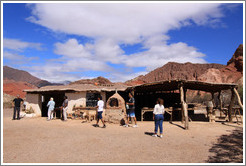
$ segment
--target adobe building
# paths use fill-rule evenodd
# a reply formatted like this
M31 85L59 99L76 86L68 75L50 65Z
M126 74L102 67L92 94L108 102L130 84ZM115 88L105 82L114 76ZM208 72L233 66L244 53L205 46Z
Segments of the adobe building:
M67 96L69 101L68 106L68 113L72 113L74 107L79 107L88 109L97 105L97 98L100 94L105 104L104 116L112 121L118 122L126 116L125 102L129 100L128 95L130 91L134 92L135 104L135 109L137 120L143 120L143 114L146 110L153 111L154 106L157 98L161 98L165 100L164 104L166 112L171 115L170 120L172 120L175 111L178 110L182 115L181 120L185 125L185 129L188 129L189 117L189 106L186 100L186 92L188 89L193 90L197 90L211 93L211 99L215 101L214 94L218 92L218 99L222 91L227 90L231 90L231 101L229 107L227 108L229 120L232 121L232 111L236 98L242 111L244 109L237 91L237 84L221 83L212 83L196 81L176 80L171 80L167 81L162 81L144 84L130 87L123 84L102 85L84 84L79 84L59 86L48 86L37 89L24 90L27 92L26 98L28 110L31 106L35 111L36 115L44 117L47 116L47 104L50 98L53 97L57 107L61 106L63 101L64 96ZM222 110L222 107L218 108Z
M47 86L36 89L29 89L24 91L28 94L26 94L26 98L27 104L26 108L28 109L32 108L35 112L36 116L46 117L47 115L48 107L47 109L47 104L51 97L53 97L56 104L55 107L57 110L62 105L64 98L64 96L67 96L69 102L68 103L68 113L72 113L74 107L95 107L97 104L98 96L101 95L103 100L106 106L107 101L116 91L122 96L126 98L127 94L126 93L127 86L122 84L110 85L104 85L82 84L73 84L75 85L53 86Z

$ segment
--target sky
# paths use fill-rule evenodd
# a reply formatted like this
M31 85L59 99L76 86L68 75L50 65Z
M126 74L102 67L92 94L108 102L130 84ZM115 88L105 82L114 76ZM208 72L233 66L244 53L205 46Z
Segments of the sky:
M63 3L56 2L52 3L3 3L3 64L17 69L24 70L39 78L53 82L73 81L81 79L94 78L100 76L107 78L113 82L126 81L147 73L170 62L187 63L185 62L198 63L217 63L226 65L239 45L243 43L243 3L208 3L194 2L186 3L182 2L178 3L163 3L159 2L155 3L76 3Z

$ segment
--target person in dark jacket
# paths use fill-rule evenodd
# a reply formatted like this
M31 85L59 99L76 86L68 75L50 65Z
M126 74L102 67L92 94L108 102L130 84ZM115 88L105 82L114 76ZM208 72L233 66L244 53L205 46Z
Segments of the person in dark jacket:
M13 120L15 120L16 118L16 113L17 111L17 120L20 120L20 108L23 102L23 99L19 97L21 96L17 95L18 96L14 99L12 104L14 108L13 115Z

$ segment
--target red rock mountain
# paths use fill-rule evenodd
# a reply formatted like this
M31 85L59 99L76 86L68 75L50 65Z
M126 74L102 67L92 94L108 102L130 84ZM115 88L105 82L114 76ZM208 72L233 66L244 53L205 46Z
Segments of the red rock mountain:
M98 78L90 79L83 79L76 81L70 83L70 85L75 84L114 84L112 82L107 79L103 77L96 77Z
M200 81L212 82L221 83L235 83L242 84L243 70L243 45L241 44L236 50L231 59L227 62L227 66L224 67L220 69L210 69L208 70L197 79Z
M218 64L198 64L186 63L182 64L182 63L169 62L163 66L158 68L143 76L142 75L138 77L126 82L127 84L144 83L154 82L158 81L167 80L181 79L186 80L197 80L199 76L206 72L207 70L211 68L218 69L225 67L224 65Z
M238 81L242 80L243 74L243 45L241 44L235 52L231 59L228 61L227 65L215 64L201 64L183 63L185 64L180 63L170 62L161 67L158 68L148 73L149 74L139 76L131 80L125 82L126 84L131 85L135 85L152 82L160 81L177 79L190 80L196 80L208 82L219 83L239 83Z
M42 80L36 77L25 71L12 68L7 66L3 66L3 79L13 80L17 82L26 82L28 83L36 86L39 87L50 85L54 85L54 84L49 82L45 80Z
M21 98L25 98L26 92L23 92L24 89L32 89L37 88L37 87L33 85L26 82L19 82L12 80L4 79L3 82L3 93L6 94L10 95L15 96L18 94L19 94Z

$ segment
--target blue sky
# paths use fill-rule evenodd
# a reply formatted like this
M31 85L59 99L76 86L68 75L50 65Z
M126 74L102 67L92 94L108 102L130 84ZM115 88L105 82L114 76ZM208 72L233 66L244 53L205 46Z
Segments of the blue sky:
M196 3L126 3L122 4L116 3L100 3L92 4L88 3L70 4L69 3L43 4L3 3L3 52L3 64L19 69L23 69L40 78L53 82L72 81L84 78L93 78L99 76L103 76L113 81L125 81L146 73L169 62L176 62L183 63L187 62L198 63L215 63L226 64L233 54L238 46L243 43L243 4Z

